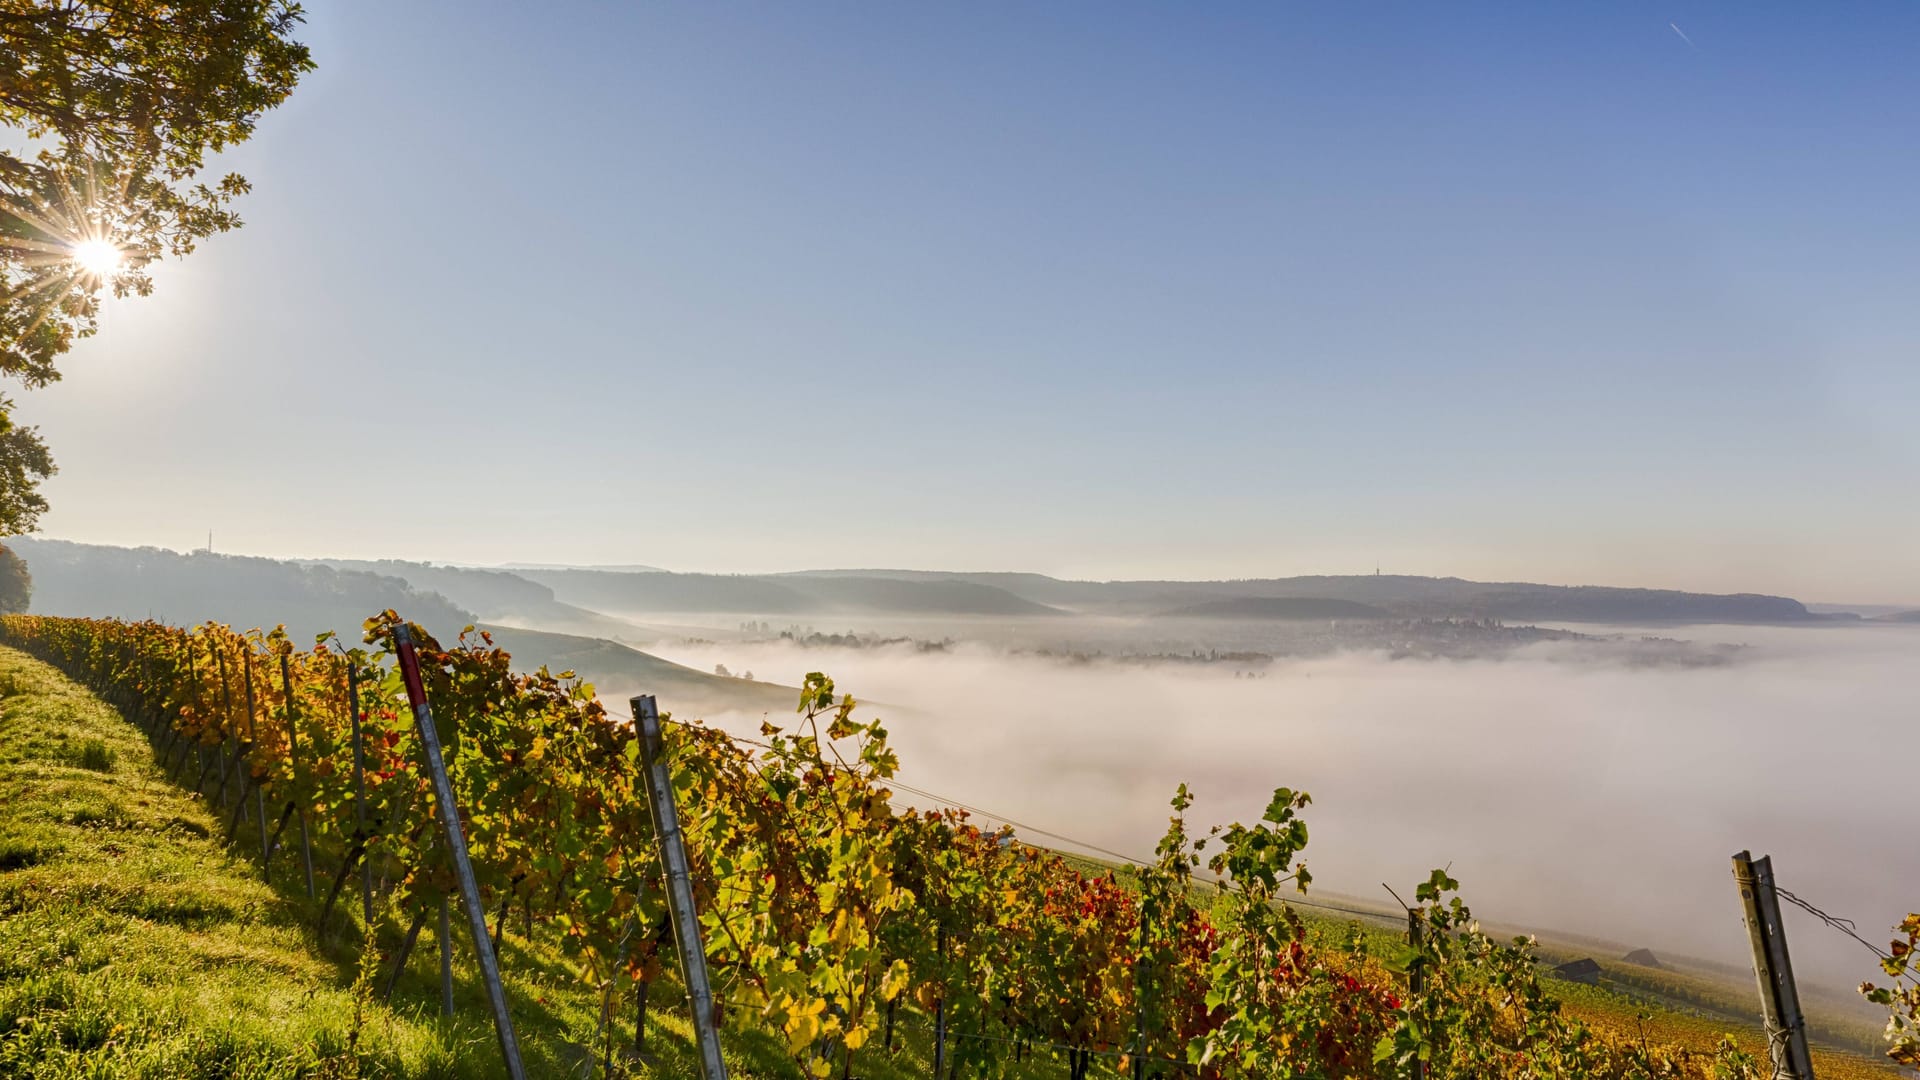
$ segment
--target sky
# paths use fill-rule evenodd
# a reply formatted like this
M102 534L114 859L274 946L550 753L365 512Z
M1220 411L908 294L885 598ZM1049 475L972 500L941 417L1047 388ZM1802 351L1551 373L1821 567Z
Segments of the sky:
M1909 5L1366 5L1235 3L545 5L315 3L305 35L320 68L224 162L253 180L243 228L158 271L153 297L112 303L55 388L16 395L59 459L44 535L95 542L264 554L502 562L636 563L714 572L857 566L1033 570L1075 577L1237 577L1373 571L1788 594L1816 601L1920 602L1916 335L1920 9Z

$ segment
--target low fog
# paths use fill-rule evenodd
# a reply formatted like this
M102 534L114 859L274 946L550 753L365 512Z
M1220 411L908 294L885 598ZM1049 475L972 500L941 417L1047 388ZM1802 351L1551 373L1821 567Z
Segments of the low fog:
M1920 633L1903 627L1813 628L1691 627L1659 634L1748 645L1731 664L1700 667L1633 667L1589 659L1552 642L1525 647L1497 660L1390 659L1377 652L1349 652L1249 666L1074 664L963 642L930 654L906 645L879 648L801 647L787 642L654 642L654 652L705 671L717 665L790 684L819 669L890 721L906 783L1115 850L1146 857L1164 826L1169 795L1184 780L1199 796L1189 822L1202 826L1257 817L1275 785L1311 791L1309 863L1319 892L1390 903L1379 882L1403 888L1448 863L1481 919L1745 965L1747 952L1727 856L1742 848L1773 855L1781 884L1835 914L1853 917L1871 941L1920 903L1920 868L1912 860L1911 793L1883 770L1903 752L1912 723L1912 658ZM1847 988L1873 975L1871 958L1854 943L1790 910L1789 938L1801 977ZM742 732L758 726L758 715L709 717Z

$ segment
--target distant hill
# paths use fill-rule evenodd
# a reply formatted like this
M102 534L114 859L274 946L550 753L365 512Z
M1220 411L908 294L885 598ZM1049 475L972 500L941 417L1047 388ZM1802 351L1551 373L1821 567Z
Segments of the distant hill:
M530 625L555 632L612 638L642 635L642 629L617 618L557 600L551 587L505 571L400 561L316 560L315 564L397 577L417 589L436 592L488 622L512 625Z
M1496 619L1513 622L1730 623L1793 624L1857 620L1855 613L1817 613L1792 598L1756 594L1708 594L1671 590L1477 581L1405 575L1354 575L1211 581L1070 581L1029 573L857 569L758 575L681 574L662 571L566 568L505 570L389 561L320 560L301 562L104 547L19 537L13 543L36 577L36 610L164 615L175 620L215 617L241 622L284 617L306 626L353 629L368 614L393 605L429 625L472 619L631 639L648 633L626 619L681 614L769 616L1025 617L1080 613L1130 616L1181 615L1252 618ZM1878 615L1882 621L1920 621L1920 612Z
M1372 619L1391 618L1392 614L1384 609L1350 600L1310 597L1238 597L1183 607L1162 613L1164 617L1194 617L1297 620L1340 619Z
M1527 621L1804 623L1828 620L1791 598L1754 594L1708 594L1671 590L1586 586L1558 586L1519 582L1486 582L1408 575L1346 575L1211 581L1140 580L1095 582L1061 580L1038 574L893 570L826 571L781 575L783 581L889 577L915 582L958 581L991 586L1037 603L1102 614L1147 615L1233 598L1310 598L1347 600L1369 605L1403 618L1492 618Z
M471 572L406 563L365 563L346 566L144 548L137 549L21 537L7 541L27 562L36 583L30 611L47 614L159 619L180 626L212 619L243 628L287 625L296 641L330 629L356 642L364 619L390 607L449 641L464 626L481 622L468 609L416 584L426 581L447 585L488 607L514 602L530 606L547 596L548 614L574 612L584 621L624 626L620 621L552 602L546 588L503 573ZM513 654L515 669L574 670L593 683L618 707L632 693L654 693L664 709L698 714L723 711L788 712L798 701L798 689L706 674L602 638L487 625L496 642ZM360 569L359 565L403 569L417 581Z
M597 610L627 613L707 612L751 615L858 614L942 616L1058 614L1056 609L988 584L959 580L922 580L884 576L728 575L566 570L522 570L518 575L552 588L557 600Z
M632 694L655 694L662 710L695 716L721 712L792 712L799 700L799 689L714 675L680 665L618 643L602 639L487 625L496 642L513 655L515 670L531 670L545 664L552 671L572 670L594 685L602 700L624 711Z
M1920 623L1920 610L1909 610L1877 616L1873 621L1900 623Z
M471 612L435 592L415 588L399 578L370 572L252 557L83 544L18 536L7 542L28 564L35 585L29 611L46 614L160 619L178 625L191 625L211 619L244 628L286 625L297 640L330 630L357 641L364 619L392 607L437 633L453 632L476 620Z
M323 565L342 570L365 572L404 580L417 589L437 592L468 610L490 617L500 612L552 604L555 598L550 588L505 571L472 569L396 560L325 560L295 560L306 565Z
M565 570L574 569L619 572L645 572L662 573L667 572L663 568L642 564L589 564L585 565L544 563L505 563L493 568L477 567L475 569L496 569L515 572L523 570Z

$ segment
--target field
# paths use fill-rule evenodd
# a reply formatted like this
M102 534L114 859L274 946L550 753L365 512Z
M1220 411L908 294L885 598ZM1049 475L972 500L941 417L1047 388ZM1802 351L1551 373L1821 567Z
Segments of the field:
M1713 1046L1723 1035L1730 1034L1751 1054L1764 1055L1765 1039L1755 1024L1660 1007L1613 989L1564 983L1557 987L1567 1010L1597 1026L1656 1043L1664 1042L1704 1049ZM1817 1075L1824 1080L1866 1080L1899 1076L1899 1070L1888 1063L1852 1051L1816 1044L1812 1051Z

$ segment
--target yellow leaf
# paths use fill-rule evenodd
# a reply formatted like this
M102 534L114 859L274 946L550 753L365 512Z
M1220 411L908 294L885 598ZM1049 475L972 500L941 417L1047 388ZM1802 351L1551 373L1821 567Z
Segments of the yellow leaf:
M830 941L839 948L847 948L853 940L853 927L846 911L842 910L837 913L830 935Z
M889 969L880 987L880 993L883 1000L891 1001L906 987L910 976L908 965L904 959L896 959Z
M818 1038L821 1025L817 1016L811 1012L794 1015L786 1025L787 1039L790 1051L798 1052L810 1046Z

